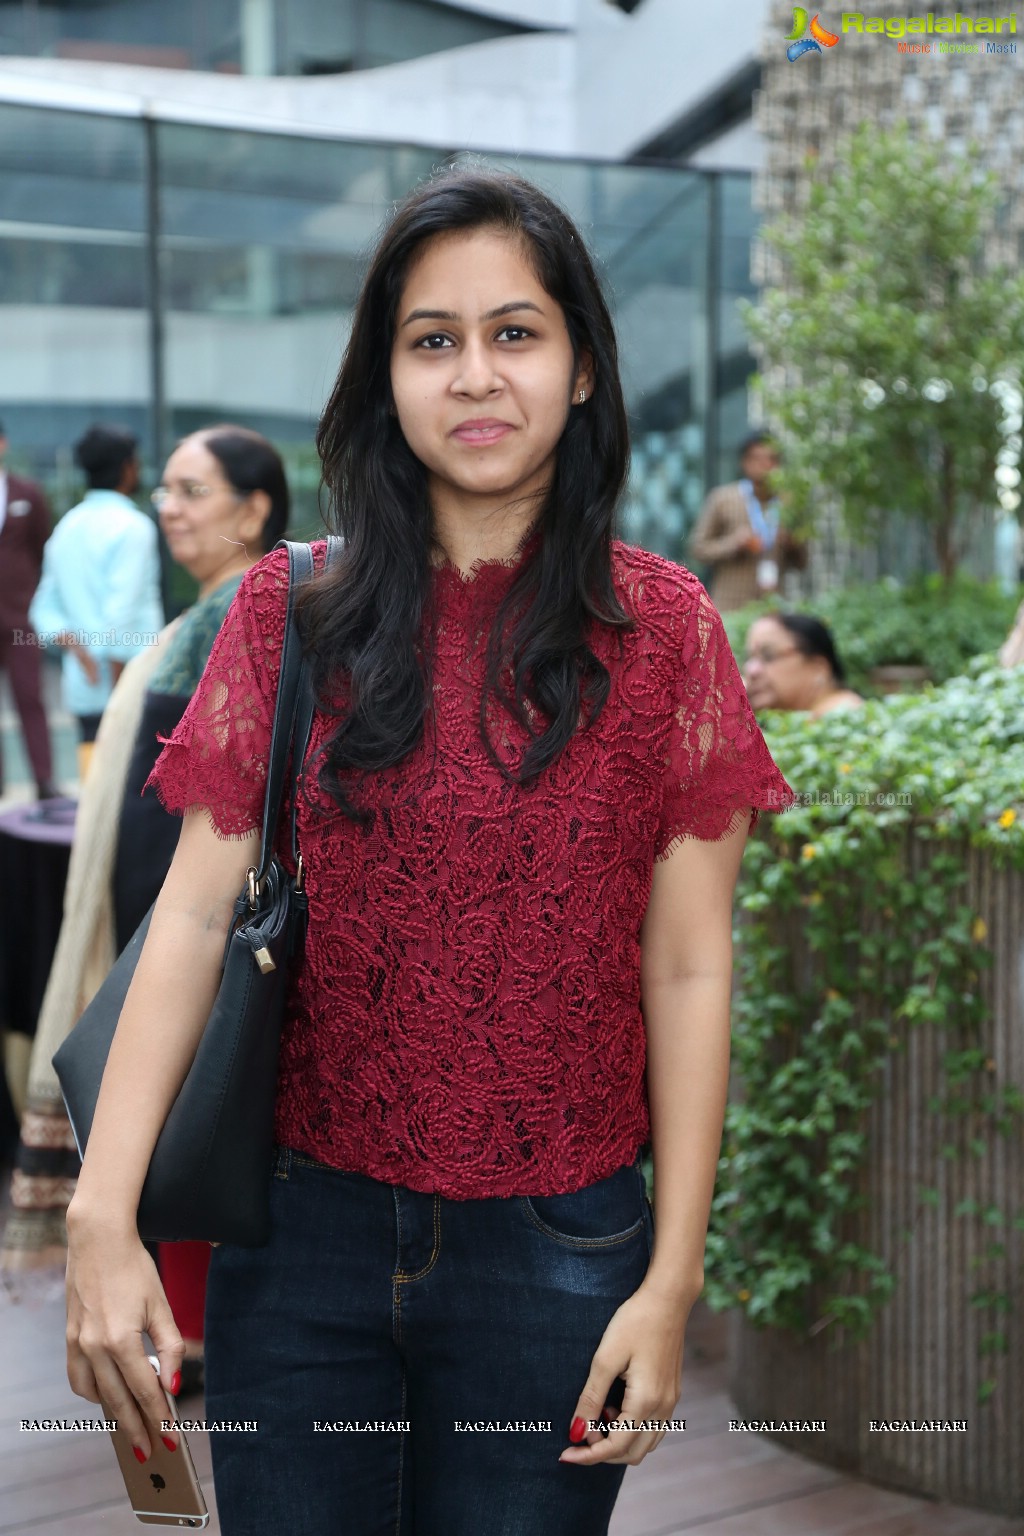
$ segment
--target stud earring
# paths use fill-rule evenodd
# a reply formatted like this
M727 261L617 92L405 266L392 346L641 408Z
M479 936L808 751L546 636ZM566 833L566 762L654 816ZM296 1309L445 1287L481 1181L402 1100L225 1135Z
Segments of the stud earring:
M579 393L579 403L584 403L586 399L585 391L581 389Z

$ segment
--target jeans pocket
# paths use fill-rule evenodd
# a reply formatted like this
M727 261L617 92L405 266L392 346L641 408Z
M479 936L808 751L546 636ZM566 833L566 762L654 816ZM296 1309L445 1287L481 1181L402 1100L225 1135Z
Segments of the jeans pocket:
M553 1240L578 1249L603 1249L625 1244L645 1231L645 1198L641 1172L636 1164L624 1166L608 1177L569 1194L519 1196L520 1202L531 1224Z

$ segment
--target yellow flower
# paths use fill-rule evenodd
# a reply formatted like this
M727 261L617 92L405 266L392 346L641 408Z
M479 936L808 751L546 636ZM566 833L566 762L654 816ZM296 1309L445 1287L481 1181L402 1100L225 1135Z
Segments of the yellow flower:
M972 938L975 942L980 943L984 942L988 935L988 928L987 924L981 916L975 918L971 931Z
M1005 829L1013 825L1016 819L1017 813L1013 808L1008 808L1001 813L998 819L998 824Z
M817 849L815 845L811 844L805 844L802 850L802 858L805 860L813 859L817 853Z
M751 1294L749 1290L746 1289L742 1289L737 1292L737 1296L740 1301L746 1303L750 1298Z
M849 774L851 771L851 765L847 763L841 763L839 766L839 771L844 774Z

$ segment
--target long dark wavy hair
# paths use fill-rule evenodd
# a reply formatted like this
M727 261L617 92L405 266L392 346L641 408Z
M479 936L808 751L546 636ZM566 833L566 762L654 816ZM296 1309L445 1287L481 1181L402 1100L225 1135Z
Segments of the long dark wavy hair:
M609 694L610 675L586 642L590 620L623 630L633 627L614 591L611 564L612 523L628 470L629 440L613 325L585 244L569 217L542 191L517 176L488 169L457 167L436 175L413 191L398 208L376 247L354 313L351 336L316 434L328 499L326 526L346 539L342 559L303 592L298 610L320 704L327 708L340 672L348 677L346 708L322 750L319 784L355 821L370 819L350 796L361 777L399 763L420 743L431 690L431 656L422 639L434 537L426 469L407 445L393 409L390 362L400 300L410 265L426 241L448 232L496 229L520 241L541 285L563 310L577 368L586 352L593 360L595 384L587 404L571 409L557 448L553 481L533 527L539 532L493 619L479 710L480 733L489 756L507 778L527 785L555 761L575 732L596 720ZM529 742L516 768L501 762L487 730L487 703L493 696L526 731ZM542 729L532 725L528 705L539 711Z

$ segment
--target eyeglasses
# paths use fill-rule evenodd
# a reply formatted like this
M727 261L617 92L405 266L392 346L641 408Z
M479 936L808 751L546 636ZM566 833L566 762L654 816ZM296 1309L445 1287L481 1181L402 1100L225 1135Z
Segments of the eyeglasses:
M197 502L216 493L221 488L233 493L231 486L212 487L199 483L185 483L173 489L162 484L152 491L150 499L156 510L160 511L170 498L177 497L187 503Z
M744 658L744 667L756 661L769 665L788 655L797 653L800 648L793 646L786 649L753 651Z

